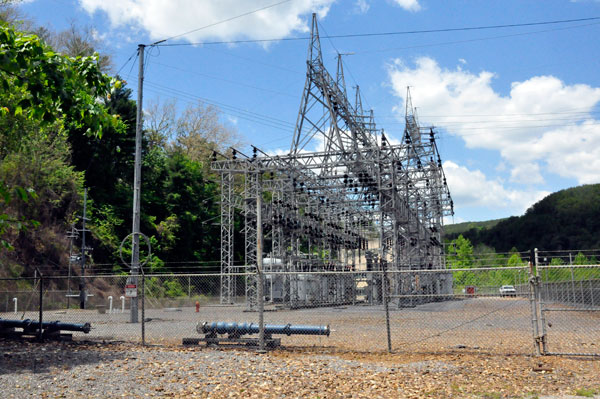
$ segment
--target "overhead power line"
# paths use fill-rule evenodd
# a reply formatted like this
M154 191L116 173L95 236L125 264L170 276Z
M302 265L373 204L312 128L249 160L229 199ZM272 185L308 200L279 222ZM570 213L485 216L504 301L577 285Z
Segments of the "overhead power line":
M183 36L211 27L231 21L239 18L259 12L282 4L289 2L293 0L285 0L257 9L223 20L201 27L192 30L176 35L163 39L153 43L152 45L157 45L165 42L169 40Z
M356 54L361 54L380 53L392 51L404 50L451 45L458 44L470 43L515 37L519 37L532 35L563 30L567 30L581 28L599 24L599 22L594 22L592 23L556 28L509 34L468 39L443 42L422 44L400 47L373 49L362 51L355 51Z
M325 35L319 36L322 38L332 39L337 38L373 37L403 35L453 32L464 31L487 30L513 28L522 27L560 24L600 20L600 16L594 17L535 22L512 24L492 25L468 27L448 28L404 31L384 32L358 33L331 35ZM230 40L228 41L213 41L189 43L184 43L162 44L165 40L154 43L155 45L165 47L228 44L259 43L281 41L297 41L311 39L308 37L297 37L295 38L281 38L259 39Z
M168 68L195 75L204 77L209 79L222 81L230 84L248 88L261 91L268 92L274 94L295 98L298 97L288 93L286 93L262 87L251 85L241 82L223 78L216 76L198 72L188 70L175 66L157 62L154 62L154 64L162 66Z
M221 112L225 114L273 128L289 132L293 130L295 125L290 122L237 107L213 100L205 98L189 93L156 83L146 80L146 83L149 89L160 94L166 94L183 100L192 104L197 103L198 101L218 107Z

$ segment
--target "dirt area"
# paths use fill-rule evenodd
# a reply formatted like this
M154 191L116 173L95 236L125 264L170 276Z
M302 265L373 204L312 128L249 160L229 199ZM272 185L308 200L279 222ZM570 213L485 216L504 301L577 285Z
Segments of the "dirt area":
M263 354L241 349L209 349L202 347L159 346L147 347L131 344L78 342L66 343L38 343L0 340L0 384L3 398L140 398L155 397L178 398L488 398L542 398L546 395L570 395L578 393L591 396L600 390L600 361L587 358L547 357L536 358L529 355L494 354L480 349L459 348L441 353L409 353L362 352L322 348L283 348Z

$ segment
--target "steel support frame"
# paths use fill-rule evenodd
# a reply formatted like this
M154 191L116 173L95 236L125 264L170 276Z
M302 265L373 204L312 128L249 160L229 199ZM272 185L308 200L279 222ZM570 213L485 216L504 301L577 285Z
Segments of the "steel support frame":
M212 163L212 169L221 174L222 190L221 260L223 274L220 301L230 303L236 280L228 277L233 268L233 208L237 206L233 198L233 175L243 176L244 187L241 205L244 217L246 271L251 272L256 262L256 195L262 195L262 190L271 194L271 201L265 201L262 210L265 230L271 233L270 257L281 261L280 271L294 273L285 275L283 301L293 307L313 305L300 295L303 273L317 271L360 270L364 265L357 264L356 252L367 251L368 241L377 241L379 261L374 264L379 271L384 263L388 271L444 269L442 241L443 237L443 217L453 213L453 205L444 175L433 128L420 128L410 95L407 91L406 128L402 143L393 145L389 143L383 130L377 129L372 111L364 112L358 86L353 106L347 98L340 56L335 80L329 74L323 64L316 22L314 18L307 62L307 78L290 151L288 155L270 155L254 148L252 157L241 156L234 149L231 156ZM318 296L320 304L336 304L354 301L355 287L345 290L343 277L323 275ZM415 294L417 290L434 290L433 286L417 287L417 278L407 281L404 273L391 273L390 290L394 295ZM246 303L251 309L256 302L256 285L252 278L246 278ZM323 150L310 152L305 149L316 138L320 139Z

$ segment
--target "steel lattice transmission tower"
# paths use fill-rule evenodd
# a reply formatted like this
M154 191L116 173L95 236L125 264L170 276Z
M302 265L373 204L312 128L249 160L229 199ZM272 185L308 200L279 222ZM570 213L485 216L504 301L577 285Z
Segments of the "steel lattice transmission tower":
M232 303L236 296L236 271L255 271L258 257L264 258L268 296L271 301L284 303L292 307L355 302L358 283L369 288L369 303L387 303L386 295L395 298L425 291L435 296L449 293L451 283L442 256L443 216L453 213L453 205L444 175L433 128L423 128L419 124L409 91L407 91L406 126L402 142L393 146L376 124L373 111L364 112L359 87L357 85L353 105L347 96L341 53L334 78L324 66L316 18L313 14L307 61L307 75L289 154L282 156L269 155L254 147L250 157L234 149L221 160L213 159L212 168L221 174L221 302ZM245 266L237 269L233 263L233 209L240 209L244 216ZM256 302L256 277L245 278L246 304L252 309ZM261 223L268 243L263 254L256 253L257 223ZM256 221L258 197L263 197L262 220ZM237 193L234 188L235 176L240 176L244 189ZM419 270L434 270L433 274L418 274ZM366 272L382 271L390 277L382 280L380 273ZM362 271L366 273L345 274L339 271ZM304 274L310 271L320 271L318 275Z

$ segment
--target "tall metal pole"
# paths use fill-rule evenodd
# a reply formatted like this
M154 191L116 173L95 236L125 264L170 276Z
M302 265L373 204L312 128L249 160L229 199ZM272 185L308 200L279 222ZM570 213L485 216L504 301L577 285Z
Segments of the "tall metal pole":
M541 328L541 334L539 337L539 341L541 345L541 354L547 354L546 333L546 328L545 313L544 311L545 307L544 300L542 296L542 287L543 287L541 279L539 272L539 262L538 249L534 247L534 253L535 269L537 285L537 293L536 302L538 307L539 315L539 324ZM540 333L539 328L537 333Z
M73 256L73 241L77 236L76 230L73 224L70 231L67 236L70 240L69 249L69 253L68 276L68 282L67 305L67 309L71 308L70 307L71 283L72 270Z
M43 276L41 272L36 268L36 272L39 276L39 333L38 338L40 342L43 340L43 328L42 330L43 322Z
M143 104L144 54L145 45L139 43L138 48L139 65L138 78L138 87L136 125L135 169L134 172L134 186L133 205L132 242L131 275L128 280L128 284L135 285L136 289L138 285L139 263L139 244L140 222L140 207L141 185L141 150L142 146ZM131 302L130 323L138 323L138 297L136 296L131 298Z
M85 309L87 297L85 275L86 249L86 221L87 215L86 211L87 199L87 188L85 188L84 193L83 209L82 222L82 234L81 257L81 265L80 300L80 309Z
M258 320L259 326L259 350L263 352L265 348L264 317L264 293L263 270L263 241L262 218L262 192L260 178L259 176L256 183L258 186L256 203L257 209L257 246L256 250L257 268L257 290L258 308L259 316Z

